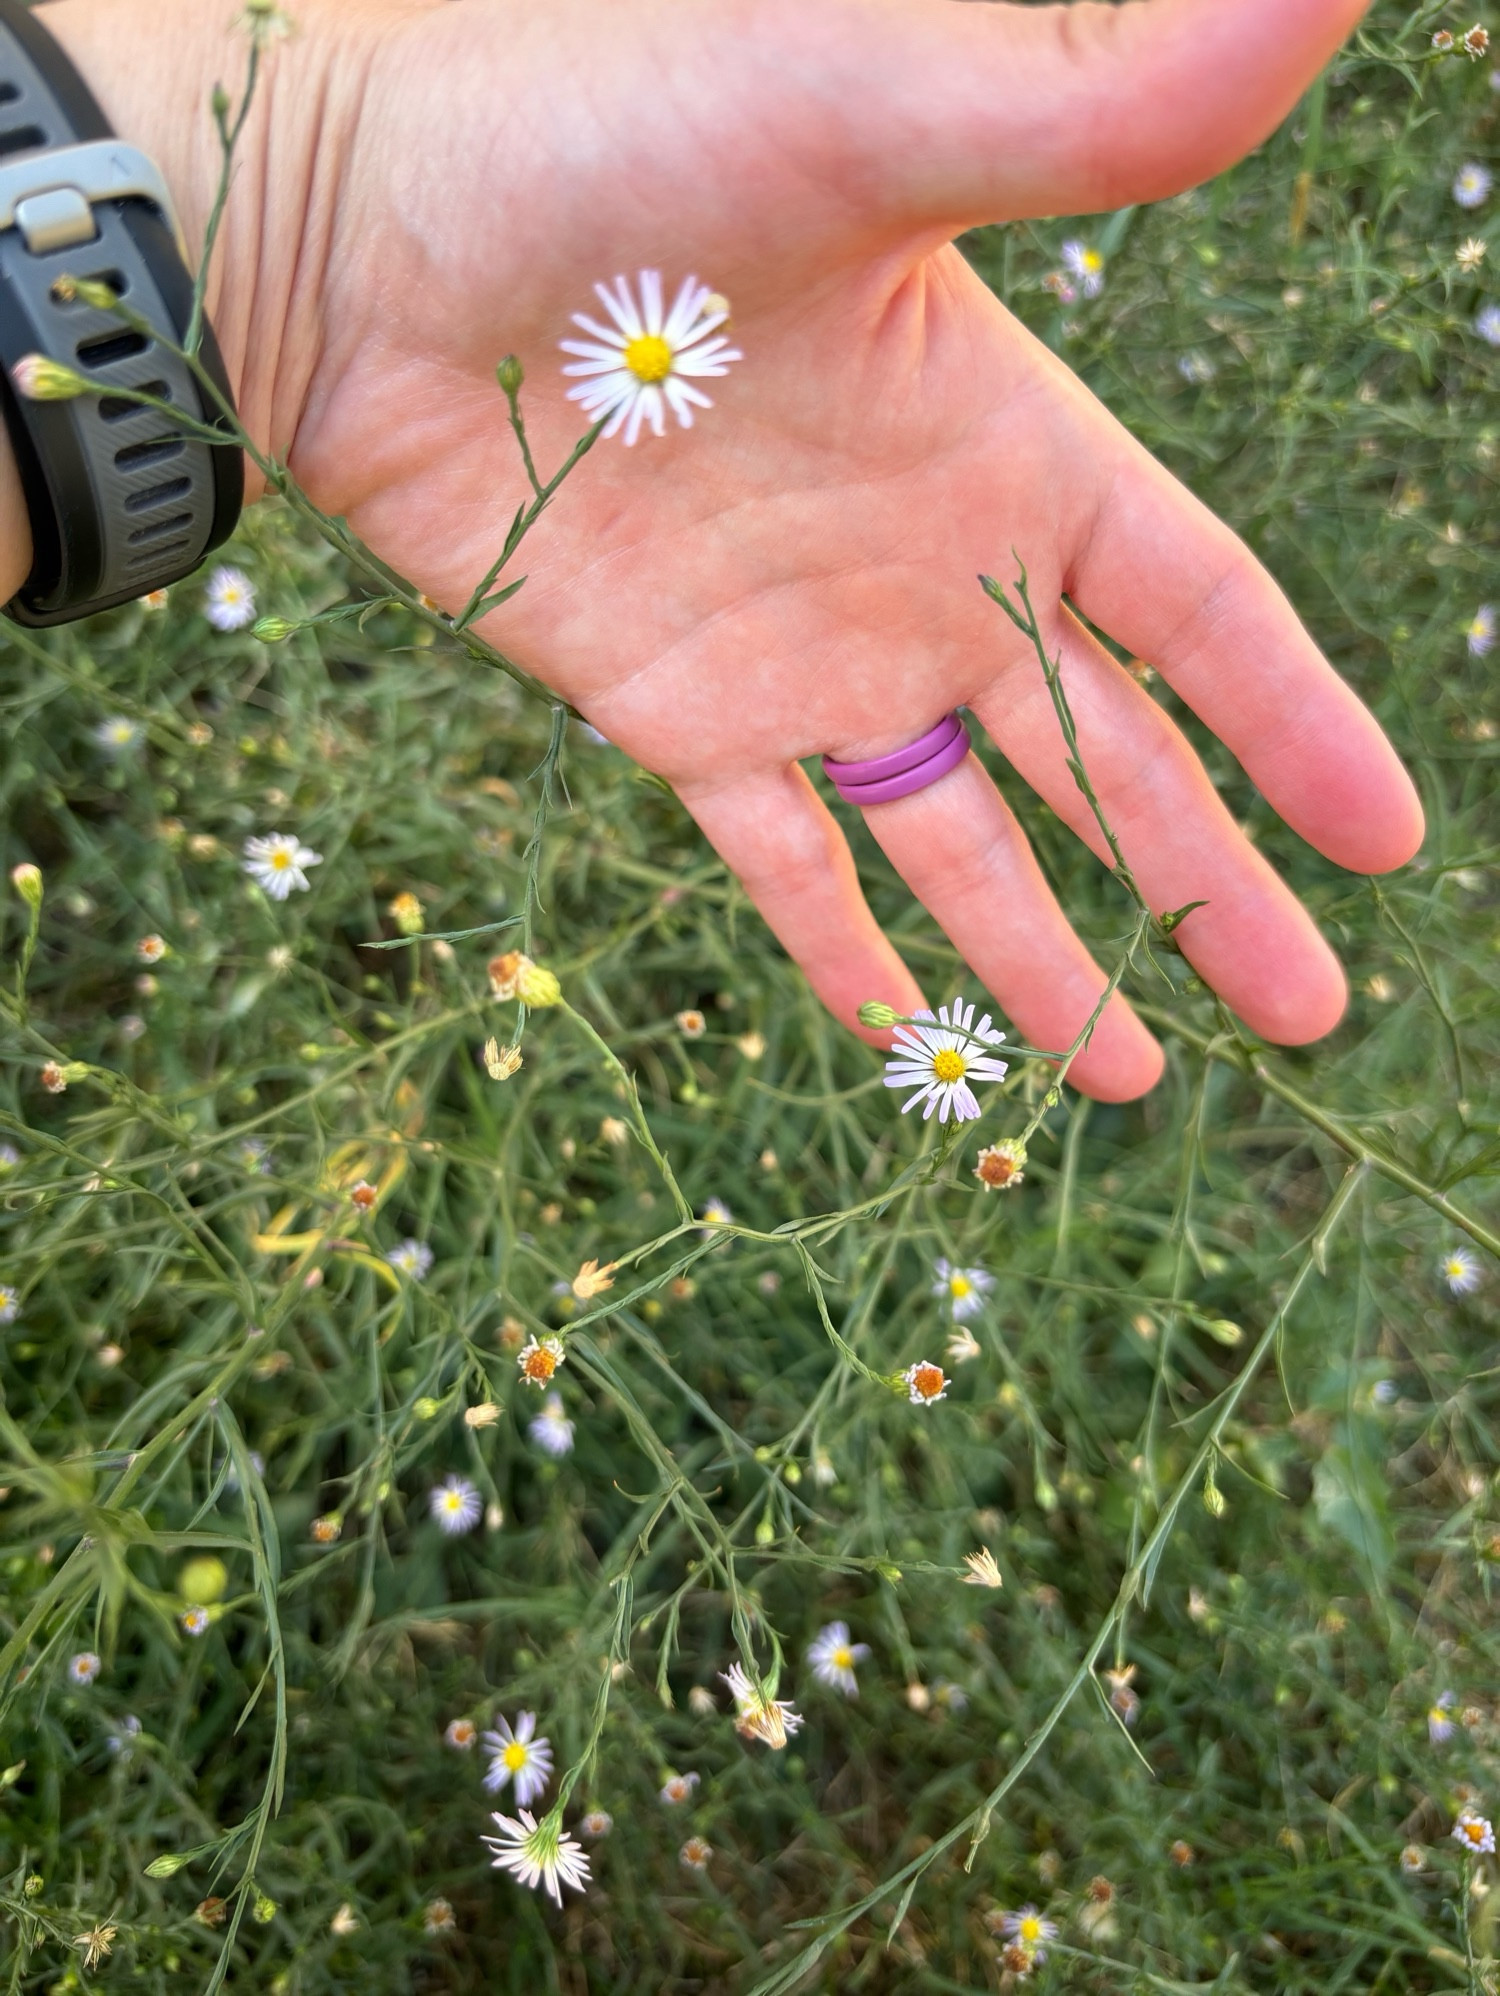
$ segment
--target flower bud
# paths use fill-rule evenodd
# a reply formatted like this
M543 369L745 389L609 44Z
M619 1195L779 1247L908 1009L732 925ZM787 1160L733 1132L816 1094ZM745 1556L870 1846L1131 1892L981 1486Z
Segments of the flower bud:
M496 370L497 380L503 392L509 397L513 397L521 388L524 378L524 370L518 357L514 354L508 354L499 363Z
M259 617L251 627L251 636L265 643L281 643L303 626L301 622L272 615Z
M895 1025L901 1017L890 1005L874 1001L867 1001L859 1007L857 1015L860 1024L872 1030L885 1030Z
M224 1562L216 1557L209 1556L191 1559L183 1568L179 1577L179 1591L185 1601L199 1605L210 1605L221 1600L227 1588L229 1576Z
M169 1853L154 1859L145 1869L145 1877L157 1880L171 1878L190 1862L188 1855L181 1853Z
M11 368L12 379L18 393L27 399L42 401L73 399L91 392L91 386L77 371L36 352L21 357Z
M417 1400L413 1410L418 1420L427 1421L433 1419L441 1410L442 1403L438 1400L427 1395Z
M12 885L30 908L34 910L40 907L43 895L43 878L40 870L34 863L17 864L11 871L10 877Z
M552 1007L562 1003L561 985L553 972L524 959L516 980L517 995L523 1004L532 1009Z

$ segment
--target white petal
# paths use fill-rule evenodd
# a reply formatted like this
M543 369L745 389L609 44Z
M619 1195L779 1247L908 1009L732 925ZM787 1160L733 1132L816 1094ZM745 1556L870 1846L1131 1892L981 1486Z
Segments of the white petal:
M625 278L621 275L616 278L613 292L602 285L595 285L596 293L616 324L628 339L640 337L642 330L639 314Z
M693 413L683 384L669 377L662 383L662 392L684 431L693 428ZM700 395L697 399L702 403L706 399Z
M645 329L648 334L659 337L662 331L662 293L660 272L653 270L644 270L639 273L642 316Z
M583 314L572 314L572 322L583 330L593 335L602 344L617 353L622 352L627 342L625 337L616 327L603 325L597 320Z
M708 287L700 285L695 275L690 275L683 281L663 327L663 335L674 348L699 336L695 325L704 299L710 295Z

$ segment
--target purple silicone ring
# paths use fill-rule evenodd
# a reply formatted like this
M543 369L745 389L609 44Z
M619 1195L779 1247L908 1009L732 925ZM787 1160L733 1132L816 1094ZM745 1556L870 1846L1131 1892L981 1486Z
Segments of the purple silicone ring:
M878 781L860 784L839 783L836 787L844 800L862 807L896 800L920 791L944 776L963 762L969 751L970 743L966 726L959 720L957 732L947 743L925 761L896 775Z
M956 711L948 714L914 742L880 757L863 761L842 763L826 756L822 759L824 771L841 791L848 785L865 785L902 775L925 762L952 742L964 728L959 716Z

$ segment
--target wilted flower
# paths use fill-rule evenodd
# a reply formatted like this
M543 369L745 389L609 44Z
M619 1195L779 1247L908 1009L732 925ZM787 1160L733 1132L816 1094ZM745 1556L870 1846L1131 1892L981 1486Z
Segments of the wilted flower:
M788 1737L800 1729L804 1719L790 1703L769 1698L757 1690L739 1662L735 1660L723 1677L736 1706L736 1728L743 1736L760 1740L776 1751L785 1748Z
M535 1737L536 1714L524 1710L519 1713L514 1730L503 1716L497 1720L497 1730L483 1734L483 1742L492 1757L483 1783L490 1792L497 1792L513 1781L516 1802L524 1808L543 1793L553 1772L552 1753L548 1739Z
M322 855L303 845L296 836L278 833L247 838L243 846L242 869L275 900L286 901L293 891L306 891L311 887L305 869L322 863Z
M1172 1862L1180 1869L1190 1868L1196 1862L1196 1853L1192 1845L1183 1839L1177 1839L1171 1844L1168 1854Z
M1461 270L1471 273L1478 269L1487 255L1487 242L1481 238L1470 237L1460 244L1455 254L1455 260Z
M136 945L135 954L140 961L149 964L155 964L163 960L168 952L168 946L161 936L153 933L141 938Z
M618 1264L611 1262L602 1267L595 1257L584 1262L571 1284L571 1290L574 1297L580 1301L588 1301L613 1287L613 1271Z
M689 1836L682 1846L679 1855L680 1861L685 1868L700 1873L705 1871L713 1855L713 1848L706 1840L699 1836Z
M429 1501L432 1515L446 1535L455 1536L467 1533L477 1524L482 1514L482 1502L476 1486L463 1476L453 1475L431 1491Z
M1025 1144L1016 1139L1005 1139L978 1152L974 1173L987 1191L1011 1188L1024 1182L1024 1167L1027 1161L1027 1150Z
M337 1937L347 1937L360 1929L360 1921L349 1902L342 1902L330 1921L330 1932Z
M970 1080L1001 1081L1007 1072L1006 1063L980 1050L1004 1041L987 1014L974 1026L974 1006L956 998L951 1006L941 1006L935 1022L929 1009L916 1012L912 1024L897 1026L883 1079L886 1087L916 1090L902 1106L902 1114L924 1101L924 1122L936 1112L942 1124L952 1115L956 1121L975 1121L981 1113Z
M607 1836L613 1828L613 1818L608 1812L600 1808L594 1808L586 1813L580 1821L578 1827L581 1834L596 1840Z
M464 1424L473 1430L486 1429L496 1424L500 1416L501 1409L497 1402L487 1401L473 1404L466 1408L464 1414Z
M434 1264L434 1251L426 1244L409 1237L387 1252L385 1259L390 1265L406 1275L412 1280L419 1283L425 1279Z
M564 1833L551 1815L540 1826L523 1806L516 1821L497 1812L492 1816L502 1832L500 1837L483 1836L482 1840L494 1854L494 1867L506 1869L521 1882L534 1890L540 1882L559 1907L561 1903L560 1881L575 1890L584 1890L589 1877L589 1862L575 1841Z
M114 1925L99 1924L92 1929L73 1938L71 1945L83 1951L84 1967L88 1970L93 1970L103 1958L110 1954L112 1941L116 1937L117 1929Z
M964 1583L993 1589L1002 1587L1003 1581L993 1554L987 1547L965 1555L965 1563L969 1570Z
M687 1038L694 1039L701 1038L706 1030L707 1021L703 1013L695 1009L688 1009L677 1013L674 1021L679 1031Z
M511 1045L502 1049L496 1037L492 1036L484 1042L483 1059L487 1073L493 1081L506 1081L523 1066L523 1057L518 1045Z
M477 1728L469 1718L456 1718L449 1723L444 1733L445 1744L459 1751L469 1751L475 1746L478 1736Z
M556 1392L548 1394L542 1410L529 1424L529 1432L533 1441L552 1457L560 1459L572 1451L574 1444L574 1424L566 1418L563 1400Z
M255 609L254 591L247 576L237 568L225 565L214 569L205 591L205 614L214 628L226 632L243 628L253 620Z
M1139 1711L1140 1699L1132 1687L1136 1671L1134 1663L1118 1668L1105 1669L1103 1675L1109 1687L1108 1700L1111 1707L1127 1727L1134 1726Z
M915 1363L900 1375L911 1404L922 1406L933 1405L945 1398L948 1382L941 1368L932 1362L924 1360Z
M680 1806L689 1801L701 1777L694 1771L683 1774L671 1774L659 1790L659 1799L668 1806Z
M808 1649L807 1660L819 1682L837 1689L850 1698L858 1695L856 1665L871 1654L868 1644L851 1642L848 1625L841 1620L823 1626Z
M561 350L578 358L563 367L564 375L585 377L567 390L568 399L579 402L590 422L603 422L606 439L624 428L624 443L633 445L647 421L657 437L664 434L668 406L684 429L692 428L694 407L711 408L711 398L689 378L720 377L743 355L722 336L713 337L728 315L715 307L716 293L693 277L686 278L669 312L664 312L661 273L646 269L639 273L639 303L623 275L616 278L613 289L597 284L594 289L611 322L607 324L583 314L573 313L573 323L591 336L588 341L564 340Z
M334 1512L315 1517L309 1528L310 1535L315 1543L325 1545L337 1542L342 1532L342 1517L340 1513Z
M1482 25L1474 25L1463 35L1461 44L1464 54L1473 60L1479 60L1489 51L1490 37L1488 32Z
M83 1651L72 1656L67 1666L67 1674L72 1683L81 1687L91 1685L97 1677L101 1668L101 1659L95 1652Z
M438 1896L429 1902L424 1912L424 1931L431 1935L453 1932L456 1926L455 1914L450 1902Z
M688 1696L689 1709L698 1717L710 1717L718 1711L713 1692L706 1686L699 1684L691 1687Z
M424 924L425 914L422 902L414 892L406 890L397 894L389 905L388 911L400 934L405 937L413 937L421 933Z
M1408 1844L1401 1850L1398 1861L1401 1870L1408 1874L1416 1874L1425 1868L1425 1857L1421 1848L1413 1844Z
M622 1119L607 1115L601 1121L599 1128L599 1136L602 1141L616 1148L625 1147L629 1138L629 1126Z
M946 1355L954 1365L970 1362L981 1354L982 1348L967 1327L960 1324L949 1337L946 1348Z
M48 1060L40 1071L41 1084L47 1092L56 1095L66 1091L68 1084L68 1076L65 1070L58 1062Z

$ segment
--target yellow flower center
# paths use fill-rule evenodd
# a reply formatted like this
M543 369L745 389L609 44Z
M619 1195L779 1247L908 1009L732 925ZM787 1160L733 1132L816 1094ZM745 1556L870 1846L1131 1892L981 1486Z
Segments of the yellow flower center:
M277 848L270 856L270 864L273 870L286 870L291 864L291 854L284 848Z
M1102 255L1095 249L1089 248L1084 251L1081 261L1085 270L1091 273L1099 271L1102 267L1103 262Z
M935 1056L933 1063L933 1072L938 1080L945 1083L951 1083L962 1079L966 1071L966 1065L961 1055L952 1049L944 1049Z
M848 1670L853 1668L855 1660L852 1649L847 1646L842 1646L834 1650L832 1661L836 1668L843 1670Z
M1019 1923L1018 1936L1026 1945L1034 1945L1042 1939L1041 1920L1034 1916L1022 1918Z
M646 334L630 340L624 350L624 361L627 368L644 384L653 384L662 380L672 371L673 351L665 339L658 335Z
M525 1767L529 1756L527 1747L519 1741L514 1741L504 1749L502 1758L507 1769L514 1773Z
M956 1299L961 1299L972 1293L973 1285L966 1275L961 1273L951 1276L949 1283L950 1295Z

